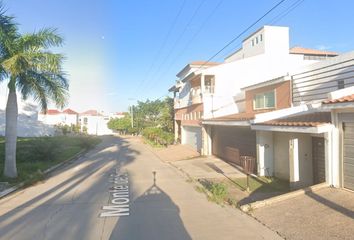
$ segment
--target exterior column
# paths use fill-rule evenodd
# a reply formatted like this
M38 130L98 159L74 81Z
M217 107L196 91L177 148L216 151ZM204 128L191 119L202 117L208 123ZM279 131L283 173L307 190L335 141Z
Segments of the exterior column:
M341 169L340 148L340 136L338 127L332 130L332 160L331 164L332 172L331 170L332 179L331 184L335 187L341 187Z
M293 189L298 187L299 180L299 156L298 139L296 138L289 140L289 163L290 187Z
M273 174L273 168L274 162L273 164L274 159L273 152L273 134L272 132L264 131L257 131L256 133L257 149L257 163L258 175L261 176L272 176Z
M210 132L211 134L211 127L207 125L203 125L202 130L203 141L203 145L201 154L206 156L210 156L211 154L211 137Z
M208 137L208 155L212 155L212 136L211 138L212 127L210 126L209 125L207 129Z

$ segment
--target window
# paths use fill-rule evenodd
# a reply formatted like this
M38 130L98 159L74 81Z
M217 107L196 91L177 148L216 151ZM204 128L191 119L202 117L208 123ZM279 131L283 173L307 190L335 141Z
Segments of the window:
M84 119L84 124L86 125L88 122L88 118L86 116Z
M253 107L255 110L262 109L274 108L275 106L275 91L271 91L271 92L262 93L260 94L256 94L254 97L253 103Z
M345 87L344 80L338 80L337 86L338 84L338 89L343 89Z
M264 35L260 34L260 41L263 41L263 36Z
M252 46L254 46L254 39L252 39Z
M256 44L258 44L258 37L256 37Z
M204 85L205 89L204 92L207 93L214 93L215 77L214 75L205 75L205 81L204 79L205 87Z

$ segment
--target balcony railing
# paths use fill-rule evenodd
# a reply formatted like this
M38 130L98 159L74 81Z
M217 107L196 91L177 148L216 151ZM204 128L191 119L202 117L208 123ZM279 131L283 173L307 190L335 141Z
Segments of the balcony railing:
M213 94L214 92L214 86L212 86L206 85L204 89L204 93Z
M203 93L200 86L198 86L190 89L190 92L189 97L185 97L181 98L177 97L174 99L174 108L178 108L185 107L191 104L203 103L201 102L203 101L202 96L204 94L210 94L214 93L214 86L205 86Z

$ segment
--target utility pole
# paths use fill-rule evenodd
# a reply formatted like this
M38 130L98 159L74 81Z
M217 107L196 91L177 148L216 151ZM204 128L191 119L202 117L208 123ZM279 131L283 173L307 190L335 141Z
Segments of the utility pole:
M134 113L134 107L133 109L134 105L131 105L130 109L131 111L131 127L134 128L134 118L133 113L134 115L133 111Z

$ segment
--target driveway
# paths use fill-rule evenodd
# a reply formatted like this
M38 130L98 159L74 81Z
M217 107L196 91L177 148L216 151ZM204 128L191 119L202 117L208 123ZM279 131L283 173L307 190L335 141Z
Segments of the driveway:
M274 230L287 239L291 239L295 240L304 239L320 240L327 239L354 239L354 193L343 189L325 188L312 192L264 207L254 210L252 215L269 227Z
M204 240L213 239L281 239L278 235L247 215L236 209L220 206L206 200L205 195L195 191L178 170L168 164L163 162L138 140L134 138L105 137L102 143L84 157L63 169L55 173L46 181L18 192L6 198L0 200L0 239L100 239L125 239L129 240L140 239L148 240L165 239L199 239Z

